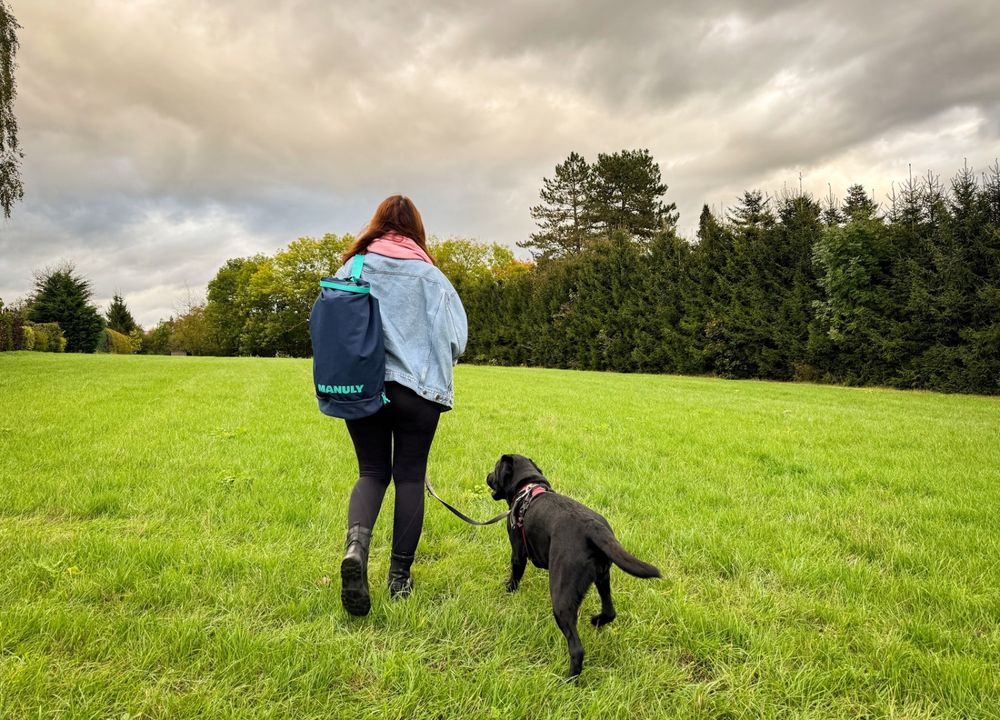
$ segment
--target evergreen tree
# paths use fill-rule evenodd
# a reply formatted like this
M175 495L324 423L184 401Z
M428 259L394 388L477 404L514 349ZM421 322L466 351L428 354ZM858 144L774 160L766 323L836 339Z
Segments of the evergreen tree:
M701 331L701 313L699 285L702 280L693 247L670 229L656 234L649 245L649 251L639 266L639 277L634 279L636 303L632 309L625 308L623 314L635 328L632 354L635 370L643 372L690 373L700 372L703 368L700 344L697 337Z
M750 228L765 230L773 226L775 219L774 215L770 208L770 198L766 197L760 190L745 191L738 204L729 214L729 222L739 229Z
M6 0L0 0L0 205L6 218L10 218L13 204L23 198L23 189L20 172L22 154L19 148L17 122L13 112L13 102L16 95L16 83L14 75L18 46L17 31L20 27L9 8Z
M576 259L575 278L559 323L565 355L571 368L629 372L637 369L633 351L638 317L636 290L645 277L644 266L637 247L623 230L618 230L609 237L600 239Z
M647 150L624 150L611 154L599 154L597 162L592 168L592 181L587 210L593 227L598 231L608 234L617 229L623 230L632 238L647 242L659 230L675 227L678 217L675 203L665 204L662 199L668 187L662 181L660 169Z
M828 196L826 199L822 213L822 219L825 226L830 227L836 226L841 224L845 221L845 216L832 192L832 188L830 186Z
M67 340L66 352L94 352L104 325L103 321L95 306L90 302L92 295L90 281L76 275L73 267L68 265L61 268L44 272L36 277L34 296L32 300L29 319L38 323L54 322L59 324Z
M116 292L106 315L107 325L111 329L126 335L131 334L138 326L127 307L122 297Z
M891 294L894 300L895 317L890 329L890 346L894 351L893 357L886 359L892 371L893 384L905 387L921 386L919 380L913 376L912 360L922 354L932 343L931 317L933 280L931 276L932 260L930 252L931 244L928 236L932 228L926 223L924 187L911 176L897 190L893 187L888 214L892 252L891 265L892 269Z
M558 368L580 367L576 358L575 327L578 316L577 307L581 277L586 266L585 253L552 263L539 264L536 269L534 281L531 285L530 301L527 306L530 316L525 324L528 362L532 364Z
M769 336L770 324L768 318L773 301L768 270L773 242L772 234L776 220L769 206L769 200L759 191L747 191L729 215L733 244L720 277L724 299L706 325L706 355L718 373L727 377L768 377L768 371L774 368L773 356L777 350Z
M687 301L686 321L693 329L692 335L697 351L701 356L700 365L706 365L710 362L706 355L706 339L721 317L728 302L726 292L728 286L724 274L733 245L731 232L715 217L708 206L704 204L699 220L696 243L690 260L696 291Z
M746 193L730 215L734 244L721 278L725 299L706 326L707 352L718 372L727 376L790 379L805 371L812 306L817 294L811 259L811 250L822 229L820 220L821 208L815 200L802 195L785 197L780 204L778 218L770 208L770 200L757 191Z
M814 302L816 310L816 334L812 337L810 354L832 379L850 384L883 384L889 382L893 368L893 360L897 353L893 345L894 305L891 296L891 248L888 230L879 218L856 214L844 226L825 229L813 248L814 262L822 295Z
M985 175L978 202L980 230L970 235L969 263L975 276L975 289L969 326L963 333L963 350L962 357L967 380L964 389L973 392L1000 393L1000 164L995 163ZM963 214L955 210L956 220Z
M788 377L813 379L816 371L808 352L809 331L814 317L814 304L820 296L812 259L813 248L820 239L824 229L821 219L822 212L819 203L807 195L800 194L784 199L779 209L779 225L777 229L770 268L773 291L777 299L771 334L780 351L778 355L778 372Z
M866 220L876 217L878 210L878 206L866 193L862 185L858 184L854 184L847 188L847 196L841 209L843 215L845 220L857 219Z
M554 179L544 178L540 196L542 203L530 209L531 217L539 227L539 232L532 234L529 241L517 243L519 247L530 249L536 258L546 260L578 253L582 250L591 232L591 225L588 213L588 203L591 181L591 168L583 157L572 151L565 162L556 166Z
M924 182L925 223L930 264L923 275L929 300L921 322L925 327L926 345L912 361L909 376L916 385L956 391L967 389L962 336L971 324L977 289L980 283L975 266L976 243L985 230L979 188L973 173L966 165L952 180L950 197L946 197L935 177L929 175Z

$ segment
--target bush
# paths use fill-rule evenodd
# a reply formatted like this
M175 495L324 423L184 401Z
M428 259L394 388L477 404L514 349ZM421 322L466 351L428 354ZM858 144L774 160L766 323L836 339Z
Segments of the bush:
M23 317L18 311L6 309L0 309L0 351L8 351L25 349L25 322Z
M7 351L13 349L13 313L7 312L0 310L0 351Z
M33 338L33 350L40 352L65 352L67 341L58 323L28 323L26 329L31 331Z
M34 349L35 343L35 336L34 329L29 325L24 328L24 333L23 350L30 351Z
M23 348L24 340L24 330L26 322L23 316L19 313L15 313L13 320L13 330L12 334L13 338L13 349L18 350Z
M49 333L42 327L31 327L34 337L34 343L33 350L40 352L45 352L49 351Z
M122 354L131 354L136 351L129 336L108 328L104 328L99 338L95 352L103 353Z
M132 349L132 353L137 353L142 352L144 335L141 328L136 327L130 332L128 336Z
M170 351L170 342L174 323L173 318L161 321L158 325L144 334L141 346L141 351L145 354L154 354L169 355Z

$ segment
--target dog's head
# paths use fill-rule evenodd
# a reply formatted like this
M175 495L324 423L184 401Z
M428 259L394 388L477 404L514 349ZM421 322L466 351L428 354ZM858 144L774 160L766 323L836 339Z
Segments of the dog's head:
M541 469L530 459L522 455L510 454L505 454L497 462L493 471L487 476L486 481L492 492L492 499L512 501L519 487L532 480L545 479Z

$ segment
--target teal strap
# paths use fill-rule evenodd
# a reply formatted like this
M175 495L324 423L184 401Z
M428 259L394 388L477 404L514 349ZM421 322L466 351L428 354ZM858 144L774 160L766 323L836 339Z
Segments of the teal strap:
M383 392L381 395L383 405L391 403L390 402L390 401L386 394Z
M320 287L359 293L370 293L370 287L365 287L349 284L332 282L324 279L320 281Z
M355 283L359 282L361 275L364 262L364 254L356 254L354 257L351 272L351 278Z

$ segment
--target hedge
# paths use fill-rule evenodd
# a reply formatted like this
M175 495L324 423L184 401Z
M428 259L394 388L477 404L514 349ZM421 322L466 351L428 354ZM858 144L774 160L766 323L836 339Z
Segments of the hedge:
M96 352L102 353L125 354L131 354L135 353L137 349L135 344L129 336L108 328L104 328L97 345Z
M62 330L57 323L32 323L24 320L20 313L9 310L0 310L0 351L31 350L43 352L64 352L67 342Z
M65 352L67 341L58 323L30 323L26 323L25 331L31 331L33 338L33 347L28 347L26 342L21 349L43 352Z

